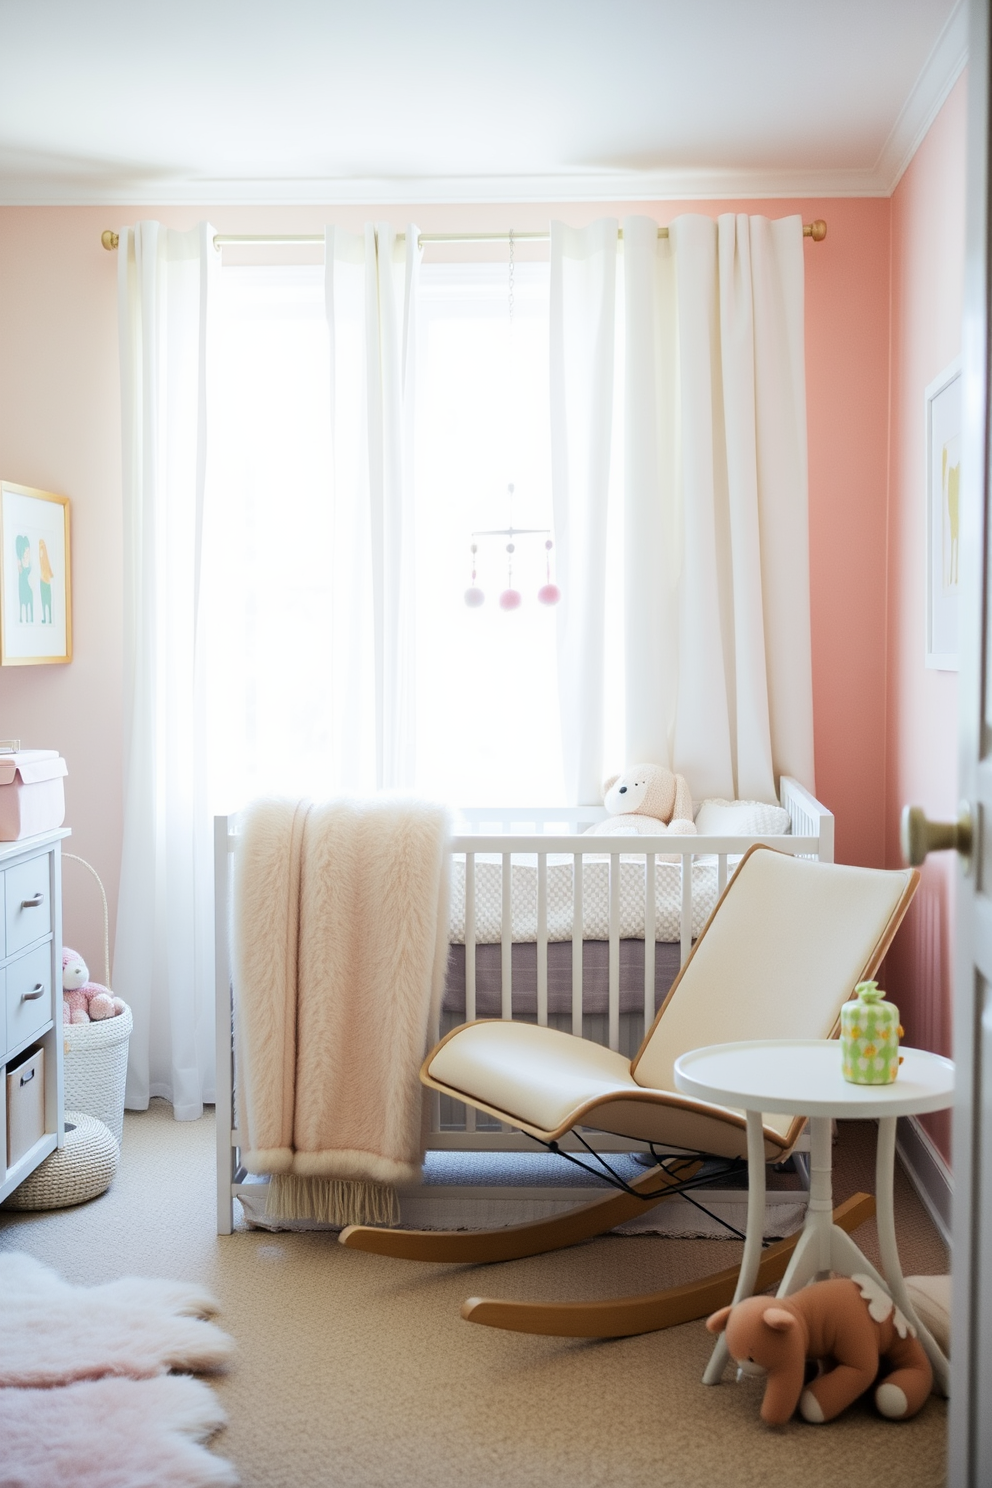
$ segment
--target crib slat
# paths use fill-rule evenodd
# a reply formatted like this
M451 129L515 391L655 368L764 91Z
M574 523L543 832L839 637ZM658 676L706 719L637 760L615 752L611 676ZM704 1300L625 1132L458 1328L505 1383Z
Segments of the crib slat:
M619 1022L620 1002L619 998L620 914L620 853L612 852L610 858L609 964L608 997L608 1031L609 1049L619 1051Z
M646 854L645 869L644 961L645 967L644 994L644 1030L645 1036L653 1023L655 1010L656 902L656 857L653 852Z
M476 1020L476 924L475 915L476 893L476 853L465 853L465 916L464 937L465 965L465 1021L470 1022ZM476 1130L476 1111L473 1106L463 1105L465 1131L473 1134ZM440 1112L439 1107L436 1117L438 1130L440 1127Z
M718 884L717 889L718 895L722 894L726 886L727 880L727 873L728 859L727 854L718 854Z
M465 854L465 918L464 937L465 959L465 1021L474 1021L476 1017L476 925L475 913L476 893L476 858L475 853L470 852Z
M547 922L547 853L541 852L538 857L537 904L537 1018L539 1026L547 1026L548 1018L548 945Z
M582 1036L583 985L583 965L582 961L583 941L583 869L584 859L582 853L573 853L573 915L572 938L572 1033L578 1037Z
M502 903L501 926L501 1017L506 1020L512 1019L512 853L502 852Z
M682 890L681 905L680 964L684 964L688 957L691 947L692 919L692 852L682 852L681 857L681 886Z

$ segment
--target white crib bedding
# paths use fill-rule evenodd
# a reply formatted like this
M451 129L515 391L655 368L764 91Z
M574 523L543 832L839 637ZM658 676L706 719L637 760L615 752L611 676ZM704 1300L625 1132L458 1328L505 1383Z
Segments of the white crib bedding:
M502 862L499 853L475 855L475 944L497 944L502 939ZM585 941L609 940L610 860L607 854L587 854L583 859L582 888L582 934ZM516 943L537 942L538 867L536 854L515 854L511 866L511 908L512 940ZM569 854L549 854L547 860L547 932L549 943L573 939L573 857ZM634 854L620 857L620 939L642 940L645 932L645 858ZM655 941L679 942L682 898L681 863L655 862ZM709 855L692 859L692 939L699 935L718 898L717 859ZM465 944L465 857L457 854L452 861L449 941L454 945Z

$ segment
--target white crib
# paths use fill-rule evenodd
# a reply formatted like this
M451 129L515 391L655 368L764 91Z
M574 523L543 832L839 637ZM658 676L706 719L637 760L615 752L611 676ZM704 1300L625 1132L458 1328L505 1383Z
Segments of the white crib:
M790 853L833 861L833 815L794 779L781 777L781 804L789 813L792 831L784 835L670 836L580 836L586 829L606 817L603 807L465 808L450 844L453 875L460 890L458 904L463 976L442 1020L442 1028L480 1016L521 1017L555 1025L633 1053L667 989L657 958L676 947L658 939L666 904L662 876L675 883L677 963L684 962L701 927L700 884L714 902L739 857L757 841ZM230 856L237 840L234 819L215 818L215 887L218 1233L231 1233L234 1199L246 1191L234 1112L233 997L229 943ZM516 1131L484 1120L475 1111L436 1094L431 1097L429 1149L466 1152L534 1150L533 1144ZM553 1011L549 972L556 943L564 941L563 914L569 925L570 952L562 945L570 974L567 1011ZM515 960L524 942L535 947L534 999L522 1010L514 988ZM589 1011L587 956L591 941L606 956L605 988L598 986L596 1013ZM622 989L621 945L632 941L643 948L643 969L633 1001L629 970ZM602 1152L630 1152L644 1145L625 1138L589 1132L586 1140ZM479 971L489 946L498 950L497 992L493 990L491 951L487 991ZM493 875L498 875L498 926L493 927ZM631 894L643 895L632 937ZM565 911L561 903L563 870L570 901ZM594 889L601 900L590 921L590 901ZM482 915L482 888L490 889L487 915ZM675 865L659 862L658 854L678 857Z

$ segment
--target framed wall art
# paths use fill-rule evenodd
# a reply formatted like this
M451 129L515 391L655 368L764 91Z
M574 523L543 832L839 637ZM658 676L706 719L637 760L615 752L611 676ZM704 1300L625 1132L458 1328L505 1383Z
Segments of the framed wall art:
M961 395L961 361L959 357L927 387L925 395L927 479L926 634L925 664L929 669L958 670L959 545L962 400Z
M0 666L64 663L72 660L69 498L52 493L4 481L0 483Z

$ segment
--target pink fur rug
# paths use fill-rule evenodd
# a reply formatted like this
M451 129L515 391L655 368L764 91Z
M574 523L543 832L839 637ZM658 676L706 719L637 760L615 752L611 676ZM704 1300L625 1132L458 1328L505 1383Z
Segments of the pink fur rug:
M145 1378L177 1369L200 1372L221 1369L232 1357L234 1342L213 1324L202 1320L218 1311L216 1302L202 1288L186 1283L132 1277L92 1287L74 1287L28 1254L0 1254L0 1386L43 1387L111 1375Z
M233 1466L199 1445L224 1423L225 1417L212 1390L205 1383L188 1377L167 1376L137 1381L112 1377L56 1389L0 1389L0 1488L212 1488L239 1482Z
M209 1488L238 1483L235 1468L200 1445L224 1423L225 1416L209 1386L197 1380L168 1374L169 1370L218 1370L231 1359L234 1341L205 1319L217 1311L216 1301L199 1286L134 1277L91 1287L74 1287L29 1255L0 1253L0 1488Z

